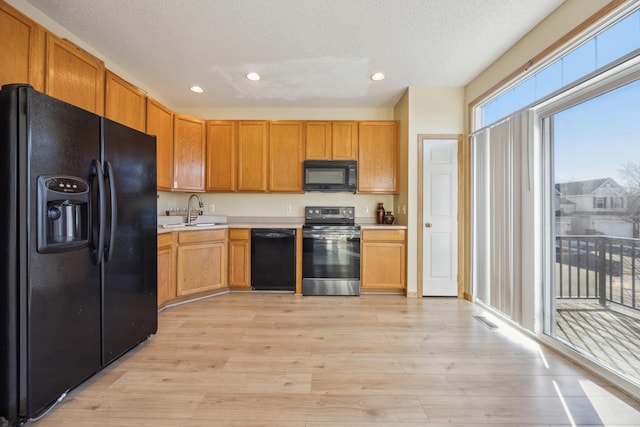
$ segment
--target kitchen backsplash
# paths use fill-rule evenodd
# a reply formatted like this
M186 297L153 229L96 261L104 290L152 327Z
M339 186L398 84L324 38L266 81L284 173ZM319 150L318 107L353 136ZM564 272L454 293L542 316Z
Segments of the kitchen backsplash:
M385 210L395 212L399 208L394 205L394 195L359 195L347 193L320 193L310 192L302 194L275 193L265 194L243 193L198 193L204 205L202 209L204 215L222 215L238 217L245 216L288 217L304 217L304 206L354 206L356 210L356 216L364 218L375 218L378 203L384 203ZM158 215L165 215L166 210L186 209L189 196L194 193L170 192L159 191L158 196Z

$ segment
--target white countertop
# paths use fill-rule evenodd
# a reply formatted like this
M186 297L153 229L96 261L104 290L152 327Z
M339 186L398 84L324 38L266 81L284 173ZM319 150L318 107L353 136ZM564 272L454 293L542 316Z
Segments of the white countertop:
M158 233L164 233L178 231L192 231L218 229L239 228L302 228L305 219L296 217L244 217L228 218L225 216L199 216L196 221L197 226L185 226L186 218L181 216L158 216ZM356 222L363 229L406 229L407 227L403 225L390 225L373 223L366 220Z

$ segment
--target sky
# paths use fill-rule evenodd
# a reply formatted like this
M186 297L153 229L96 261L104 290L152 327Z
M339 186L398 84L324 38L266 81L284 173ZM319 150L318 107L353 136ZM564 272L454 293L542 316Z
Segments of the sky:
M640 80L627 85L554 115L554 169L556 182L564 182L612 177L621 185L625 184L624 176L619 172L625 162L640 163Z
M640 81L636 81L554 115L554 172L555 183L604 178L613 178L623 186L626 181L621 170L624 163L629 162L640 163ZM635 11L618 22L534 74L510 90L483 107L485 125L493 122L531 104L622 57L640 49L640 11Z

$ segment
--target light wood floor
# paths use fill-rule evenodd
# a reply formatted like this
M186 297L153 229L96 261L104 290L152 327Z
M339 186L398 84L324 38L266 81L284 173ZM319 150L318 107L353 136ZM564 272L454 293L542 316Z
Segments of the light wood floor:
M178 426L379 427L500 425L505 426L640 425L640 405L551 351L519 338L503 326L491 331L471 316L485 314L472 303L452 298L408 299L402 296L304 297L282 294L233 294L224 295L168 309L159 314L159 333L71 393L50 413L32 426Z

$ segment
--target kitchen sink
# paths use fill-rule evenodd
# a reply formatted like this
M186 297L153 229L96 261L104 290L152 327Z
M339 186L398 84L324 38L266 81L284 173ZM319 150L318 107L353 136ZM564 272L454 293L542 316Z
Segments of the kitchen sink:
M192 224L184 223L168 224L164 224L160 227L165 228L173 228L194 227L202 227L213 226L217 224L212 222L207 222L205 223L190 223Z

